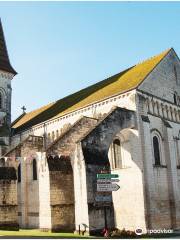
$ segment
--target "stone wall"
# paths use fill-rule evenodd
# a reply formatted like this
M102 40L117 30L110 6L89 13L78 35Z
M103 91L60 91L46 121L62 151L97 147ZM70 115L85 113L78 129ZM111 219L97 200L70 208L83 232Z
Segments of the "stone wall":
M156 67L147 77L142 83L139 87L138 89L145 91L148 93L158 97L164 100L174 103L174 95L175 91L180 97L180 63L178 58L174 50L171 50L168 54Z
M0 229L7 230L17 230L19 229L18 218L17 196L17 183L16 172L14 168L12 167L7 167L3 166L5 167L0 167Z
M87 134L82 141L82 147L86 168L85 166L86 175L87 197L89 222L89 231L91 232L99 230L103 228L105 223L104 204L101 202L98 207L98 204L95 199L97 194L96 187L97 180L96 175L105 169L106 171L110 172L110 160L108 154L110 146L114 138L118 134L125 129L136 128L136 116L134 112L123 109L117 107L98 123L98 125ZM141 170L142 172L142 163L138 159L136 153L136 148L128 149L133 158L133 163L130 159L129 169L123 174L123 171L117 171L118 173L122 173L123 177L122 188L123 195L114 193L113 202L109 201L107 209L107 223L110 228L114 227L114 215L115 213L116 227L125 228L129 230L135 230L139 223L145 227L144 214L144 208L143 187ZM135 205L138 207L133 210L128 204L127 198L131 202L136 201ZM122 202L126 206L119 204L120 196L122 196ZM137 143L137 135L134 140L134 144ZM134 194L130 194L131 190L133 190ZM134 130L136 136L138 132ZM125 218L128 221L124 221Z
M139 140L139 134L137 129L125 129L116 134L115 139L120 139L121 147L121 155L122 165L116 168L113 166L112 161L114 156L113 145L111 145L110 149L108 154L111 165L111 173L119 175L119 182L117 183L120 187L119 191L114 191L112 195L113 195L113 200L115 220L115 226L119 229L134 230L140 227L145 231L146 229L144 198L143 183L143 166L141 158L139 158L139 154L141 150L140 148L141 146Z
M138 126L142 152L138 155L142 160L144 167L143 182L144 180L144 191L146 211L146 216L147 228L152 229L164 228L173 229L180 229L180 201L179 178L179 160L177 147L180 148L179 138L180 124L179 126L180 118L179 98L180 92L180 62L173 48L151 73L139 87L140 92L138 91L136 102L137 102L137 106ZM161 162L159 166L156 166L154 158L152 138L154 133L158 134L160 142L160 152ZM175 92L177 95L176 103L174 96Z
M75 143L81 138L93 127L94 127L98 120L93 118L87 117L82 117L76 122L64 133L51 145L49 147L47 150L47 154L59 155L63 155L68 156L71 154L73 154L73 152L75 149Z
M35 136L30 136L19 145L11 151L7 153L6 157L12 160L14 163L18 161L16 169L18 175L18 166L21 165L21 181L17 183L18 213L19 219L19 223L21 228L39 228L39 159L37 153L43 150L43 138ZM33 179L33 160L36 159L37 179Z
M76 175L74 167L74 163L70 158L74 156L74 152L76 147L76 142L80 139L97 123L97 119L86 117L82 117L76 122L50 146L47 150L49 170L50 188L51 213L52 225L52 230L56 231L59 229L75 230L75 213L74 192L77 187L74 183L74 175ZM67 166L69 170L66 172Z
M178 139L178 134L180 130L180 127L178 122L168 120L159 115L150 113L148 111L145 95L137 95L138 101L139 124L142 152L139 157L143 159L144 169L144 192L146 207L146 216L147 228L152 229L161 229L165 228L170 229L180 229L180 199L179 180L178 157L177 155L176 142L179 146ZM153 149L152 137L155 132L159 134L160 146L160 157L161 161L159 166L155 165ZM156 99L155 95L153 99Z
M72 231L75 229L74 202L74 191L73 172L70 160L70 158L61 156L60 158L56 157L55 158L49 157L48 160L49 171L50 187L50 195L51 217L51 222L52 226L51 227L52 231Z

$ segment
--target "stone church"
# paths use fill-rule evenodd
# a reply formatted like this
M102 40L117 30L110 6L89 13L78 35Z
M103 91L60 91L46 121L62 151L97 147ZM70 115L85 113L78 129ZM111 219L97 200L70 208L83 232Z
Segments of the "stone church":
M180 229L180 61L176 53L172 48L160 54L133 66L113 76L52 103L28 113L24 112L12 123L11 118L11 82L17 73L12 66L9 59L2 27L0 23L0 161L0 229L32 228L49 229L53 231L83 231L89 233L102 229L105 225L109 228L115 227L120 229L133 230L140 228L144 231L148 229ZM97 192L97 177L98 173L106 173L119 174L120 190L111 192Z

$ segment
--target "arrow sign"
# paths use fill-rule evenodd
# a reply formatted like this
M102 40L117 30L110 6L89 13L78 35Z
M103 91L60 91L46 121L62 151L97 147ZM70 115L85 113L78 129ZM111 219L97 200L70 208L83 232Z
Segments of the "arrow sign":
M97 179L97 182L98 184L102 183L106 184L107 183L119 182L121 180L117 179Z
M106 192L117 191L120 187L120 186L116 184L110 184L112 183L108 184L110 183L106 184L97 184L97 191L102 192Z
M97 178L100 179L104 179L105 178L109 179L114 178L119 178L119 175L117 174L97 174Z

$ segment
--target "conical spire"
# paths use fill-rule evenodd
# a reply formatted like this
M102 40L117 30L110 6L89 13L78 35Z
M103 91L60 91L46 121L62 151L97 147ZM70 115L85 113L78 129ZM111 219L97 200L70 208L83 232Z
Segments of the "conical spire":
M9 57L8 56L8 52L6 46L5 38L4 36L3 29L1 21L1 18L0 21L0 70L2 70L13 74L16 75L17 73L13 68L10 63Z

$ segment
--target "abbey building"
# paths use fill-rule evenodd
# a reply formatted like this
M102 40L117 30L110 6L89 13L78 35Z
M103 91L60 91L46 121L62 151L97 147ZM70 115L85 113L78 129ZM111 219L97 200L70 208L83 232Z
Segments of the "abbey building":
M105 223L109 228L115 227L120 229L133 230L138 228L147 229L180 229L180 61L173 48L129 68L115 75L66 97L28 113L24 113L12 123L11 118L11 83L16 73L10 63L6 47L2 26L0 25L0 173L0 228L31 228L50 229L54 231L64 230L93 232L104 228ZM120 189L116 191L103 193L97 190L97 174L104 172L118 174Z

